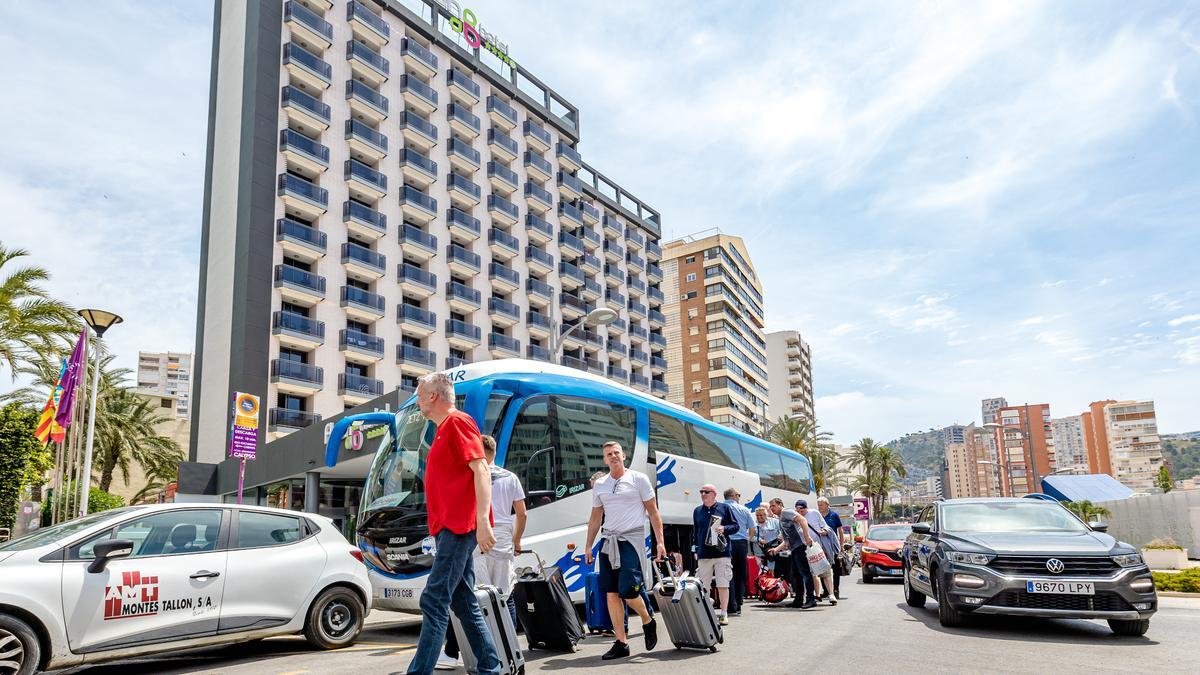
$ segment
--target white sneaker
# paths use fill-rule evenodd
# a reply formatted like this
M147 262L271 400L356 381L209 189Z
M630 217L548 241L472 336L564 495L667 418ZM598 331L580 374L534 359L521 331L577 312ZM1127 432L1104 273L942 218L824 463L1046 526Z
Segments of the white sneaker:
M444 652L440 653L434 668L437 670L455 670L462 667L462 661L459 659L451 658Z

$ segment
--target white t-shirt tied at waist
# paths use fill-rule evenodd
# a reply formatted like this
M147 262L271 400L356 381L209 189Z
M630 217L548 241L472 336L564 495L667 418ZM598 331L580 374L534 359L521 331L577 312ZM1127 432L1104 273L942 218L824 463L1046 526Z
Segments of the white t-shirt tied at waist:
M604 507L604 520L602 534L605 538L604 550L613 569L621 567L617 541L624 539L640 549L644 547L644 528L647 517L644 502L654 498L654 487L647 474L628 468L619 479L606 475L597 480L593 487L592 507Z

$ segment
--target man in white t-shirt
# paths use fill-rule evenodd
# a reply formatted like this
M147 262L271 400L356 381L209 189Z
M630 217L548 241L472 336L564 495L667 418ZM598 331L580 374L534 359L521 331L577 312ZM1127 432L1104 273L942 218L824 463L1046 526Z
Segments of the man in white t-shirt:
M663 534L663 525L657 507L654 485L646 474L625 467L625 456L620 443L610 441L603 446L604 460L609 470L607 475L595 481L586 545L586 563L593 564L592 546L599 531L604 538L599 558L599 590L605 594L616 640L610 650L601 658L608 660L629 656L623 603L636 612L642 620L646 649L652 650L657 642L656 623L648 605L641 563L645 557L644 522L649 517L657 543L657 560L666 556Z

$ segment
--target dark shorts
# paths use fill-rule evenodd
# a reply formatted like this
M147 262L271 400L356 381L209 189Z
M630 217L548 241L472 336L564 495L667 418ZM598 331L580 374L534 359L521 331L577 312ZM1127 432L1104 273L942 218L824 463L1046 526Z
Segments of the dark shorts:
M618 541L618 547L620 558L620 568L613 570L608 555L602 551L599 556L599 567L598 571L599 589L601 593L618 593L622 598L629 599L639 597L644 591L644 583L641 556L634 546L625 541Z

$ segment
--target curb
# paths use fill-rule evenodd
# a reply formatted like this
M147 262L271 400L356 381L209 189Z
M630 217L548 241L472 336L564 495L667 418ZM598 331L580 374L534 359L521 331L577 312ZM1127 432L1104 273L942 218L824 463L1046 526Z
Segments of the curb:
M1167 591L1158 591L1157 595L1161 597L1186 598L1200 599L1200 593L1175 592Z

